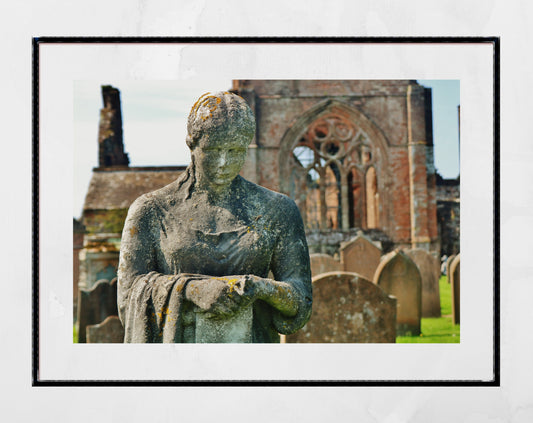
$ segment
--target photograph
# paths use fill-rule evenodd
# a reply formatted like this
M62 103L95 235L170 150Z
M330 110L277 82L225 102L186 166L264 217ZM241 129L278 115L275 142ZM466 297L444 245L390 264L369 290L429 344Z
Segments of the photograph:
M313 289L312 318L295 332L281 335L281 342L380 343L459 343L459 261L454 268L457 276L449 275L450 264L460 252L459 103L459 80L233 80L218 82L220 88L211 94L201 92L214 82L129 82L119 87L77 82L74 89L75 152L74 243L73 273L74 343L124 343L124 326L117 307L117 274L122 235L128 210L136 198L167 186L187 174L190 151L185 141L187 109L196 93L208 102L234 98L218 94L227 91L244 99L254 116L255 128L240 175L250 182L290 197L298 207L305 233ZM179 265L145 268L162 274L197 273L218 277L251 274L265 278L276 264L271 260L267 269L228 266L219 269L216 263L184 267L177 250L169 253ZM251 230L260 239L268 238L275 228L266 228L264 235ZM209 254L231 254L212 245ZM270 209L272 200L265 199L258 208ZM253 218L239 224L251 227ZM170 313L157 323L163 327ZM239 244L231 244L230 251L239 250ZM251 209L254 216L268 213ZM408 132L416 124L420 133ZM162 307L153 314L163 317ZM382 257L390 264L379 265ZM287 277L279 276L275 281L285 281ZM153 337L150 342L165 342ZM183 214L190 220L191 211Z
M34 383L104 383L111 380L132 383L194 384L293 383L351 384L388 383L459 385L463 383L494 384L500 369L494 353L499 329L495 320L496 275L491 271L494 257L491 233L475 234L476 225L493 226L494 191L492 154L496 144L493 113L495 105L493 39L458 43L429 40L425 43L300 40L300 44L278 41L164 40L64 40L51 38L34 41L38 59L38 135L39 191L40 265L33 295L38 306L38 361L34 355ZM129 368L128 364L150 356L151 368ZM320 66L305 66L317 56L328 57ZM379 356L363 368L349 363ZM322 367L310 364L326 356L330 358ZM205 64L219 62L216 71ZM472 269L484 268L472 279ZM461 274L468 282L461 291ZM65 66L64 57L77 58ZM392 357L405 363L396 367Z

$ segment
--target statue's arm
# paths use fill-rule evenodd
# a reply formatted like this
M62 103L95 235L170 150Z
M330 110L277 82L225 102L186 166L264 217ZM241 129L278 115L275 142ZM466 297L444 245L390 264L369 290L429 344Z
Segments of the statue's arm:
M123 230L122 236L118 272L118 301L119 315L122 319L125 314L126 309L131 292L134 289L136 281L150 273L156 271L155 248L154 250L155 243L153 226L154 224L154 209L152 203L144 196L139 198L130 206Z
M274 324L279 333L291 333L302 327L310 319L312 300L312 293L310 263L309 254L302 219L296 204L285 196L278 207L277 223L279 231L270 266L274 279L262 279L256 282L257 288L257 298L262 300L269 304L275 309L274 316Z

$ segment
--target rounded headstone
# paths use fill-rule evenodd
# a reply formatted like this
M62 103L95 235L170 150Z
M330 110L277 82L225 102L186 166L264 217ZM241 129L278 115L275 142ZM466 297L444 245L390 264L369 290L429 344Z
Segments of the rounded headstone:
M422 299L422 282L419 270L416 265L406 254L399 250L395 250L382 257L374 277L374 283L380 287L388 294L397 298L397 335L420 335L420 326Z
M449 283L451 283L451 277L450 268L452 263L456 256L457 255L450 255L446 263L446 267L447 281Z
M412 259L419 269L422 280L422 317L441 317L439 280L436 274L436 266L435 258L425 250L417 248L418 249L411 249L406 251L406 254Z
M372 241L363 235L358 235L347 243L342 245L340 251L343 268L344 271L358 273L369 280L373 280L375 271L379 264L382 253L381 249L376 246Z
M451 286L452 308L452 320L454 324L460 324L460 253L454 259L450 267L450 280Z
M388 295L379 287L356 273L348 272L330 272L319 276L313 279L313 312L310 320L300 331L286 337L287 343L394 343L396 336L395 324L396 320L396 300Z
M321 274L336 271L340 271L342 266L340 262L333 257L327 254L315 253L310 255L310 259L312 278Z

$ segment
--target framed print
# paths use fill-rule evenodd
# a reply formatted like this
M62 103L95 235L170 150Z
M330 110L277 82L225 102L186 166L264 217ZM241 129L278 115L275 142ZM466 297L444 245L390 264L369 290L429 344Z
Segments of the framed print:
M492 38L39 38L34 39L34 186L33 385L301 385L372 385L499 386L499 196L499 39ZM385 340L376 337L380 327L358 326L369 333L366 341L354 342L337 328L337 338L311 338L311 319L301 337L279 343L73 343L73 311L79 303L74 294L94 288L100 279L114 279L120 246L121 224L133 199L125 199L135 184L169 183L188 166L191 157L186 145L188 110L204 92L226 91L238 92L251 106L256 118L256 131L243 170L244 178L294 199L305 222L310 253L337 255L337 263L346 263L348 253L315 242L311 234L337 233L358 236L358 228L381 236L375 267L365 276L365 269L329 268L333 272L353 271L370 282L368 289L386 289L374 271L399 249L421 249L438 256L460 253L460 306L453 313L454 322L460 322L460 342L395 343L402 326L392 325L397 332ZM436 172L435 114L431 115L430 81L443 81L460 95L460 109L455 109L460 145L454 146L461 160L449 190L460 192L460 197L449 201L447 214L460 215L460 237L447 246L443 227L437 219ZM327 312L339 304L314 303L317 328L329 319ZM402 291L390 291L398 305L393 314L398 320L406 308ZM333 284L321 289L317 278L313 281L317 301ZM85 226L77 231L72 221L85 213ZM422 298L419 313L423 317L432 306ZM114 166L125 174L119 177L105 172ZM120 131L120 143L107 135ZM405 334L420 336L420 326ZM96 177L115 185L97 185ZM121 120L115 129L111 121L119 116ZM417 262L413 255L405 263ZM437 315L442 314L437 298Z

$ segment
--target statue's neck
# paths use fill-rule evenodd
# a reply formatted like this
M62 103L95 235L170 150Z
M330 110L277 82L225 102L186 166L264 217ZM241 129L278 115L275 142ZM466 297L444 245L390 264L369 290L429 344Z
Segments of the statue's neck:
M230 183L222 185L213 184L201 177L203 176L196 174L194 189L195 194L204 198L211 204L216 205L222 205L228 201L229 201L232 196L235 186L237 178L233 179Z

